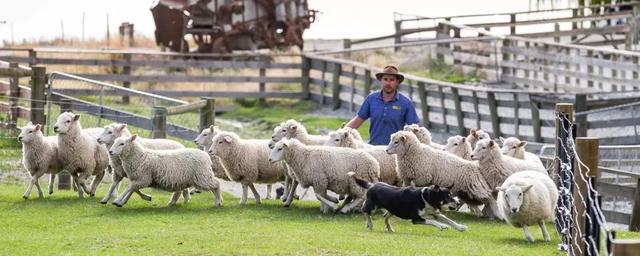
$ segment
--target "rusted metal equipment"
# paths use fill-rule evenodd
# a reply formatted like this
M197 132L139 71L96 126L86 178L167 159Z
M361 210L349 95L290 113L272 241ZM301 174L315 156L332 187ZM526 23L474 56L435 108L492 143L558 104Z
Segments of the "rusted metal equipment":
M228 53L235 50L271 49L292 46L303 48L302 34L315 19L316 10L309 10L307 0L162 0L157 0L152 6L151 10L156 26L156 42L160 47L169 49L176 52L190 52L189 46L186 40L190 34L198 47L191 52L206 53Z

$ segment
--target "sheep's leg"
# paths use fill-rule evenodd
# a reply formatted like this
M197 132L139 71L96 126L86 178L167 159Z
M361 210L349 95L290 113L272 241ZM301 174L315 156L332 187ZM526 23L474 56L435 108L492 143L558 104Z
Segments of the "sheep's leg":
M131 196L135 191L137 191L142 188L142 186L134 183L130 183L126 190L123 193L118 199L112 202L112 204L117 205L115 206L121 207L125 204L127 203Z
M260 196L253 183L249 183L248 186L251 190L254 196L254 197L256 204L261 204L261 201Z
M370 230L371 232L373 228L373 225L372 218L370 214L365 212L366 226L366 228Z
M53 194L53 190L56 174L50 174L48 188L49 195Z
M248 185L244 184L242 184L242 197L241 195L240 205L245 205L247 200L248 189Z
M213 188L212 192L214 196L214 206L216 207L220 207L222 202L221 190L220 187L218 187L214 189Z
M97 187L101 182L105 175L105 174L104 170L97 175L96 175L92 181L91 186L90 196L93 197L95 196L95 193L97 189Z
M112 198L110 197L117 197L117 188L123 178L115 173L113 173L112 178L112 183L108 191L100 202L100 203L105 204Z
M467 205L471 211L472 212L479 217L482 217L483 215L482 211L480 210L478 205L473 205L467 204ZM486 206L484 207L489 207L487 206Z
M283 195L279 198L275 197L277 198L275 199L282 199L283 202L287 202L286 201L288 195L289 187L290 187L289 180L290 180L289 175L285 175L284 186L284 190Z
M169 203L168 202L168 206L174 206L182 194L182 191L175 191L174 193L173 191L172 197Z
M295 192L299 183L294 179L293 179L291 187L289 188L288 195L286 201L283 206L285 207L289 207L291 204L295 194Z
M267 192L266 199L269 200L271 199L272 184L267 184L266 191L267 191L266 194Z
M467 228L467 226L459 224L452 220L447 217L441 213L440 212L436 212L434 215L435 218L449 225L454 227L456 230L461 232L466 230Z
M389 232L393 232L391 233L395 232L390 223L390 218L393 216L390 214L386 214L384 217L384 221L386 229Z
M146 194L143 192L139 190L133 191L136 193L141 197L141 199L148 201L152 201L152 197L150 195Z
M448 228L448 226L444 224L434 220L426 219L419 219L415 220L412 220L412 223L415 224L427 225L431 225L437 228L442 231L443 230Z
M186 189L182 191L182 194L184 201L185 204L189 202L190 198L190 196L189 189Z
M327 213L328 210L333 210L334 212L337 208L338 210L338 205L327 199L322 196L321 194L317 193L316 192L316 197L321 203L321 210L323 213Z
M26 201L30 195L33 187L37 178L34 176L32 176L32 178L27 188L27 189L23 195L23 197Z
M38 194L39 198L43 198L44 196L43 197L43 192L41 188L39 183L39 179L37 178L36 177L35 182L36 187L38 190Z
M497 205L496 199L490 198L487 203L486 201L483 210L486 209L489 214L489 218L492 220L496 218L496 217L499 219L503 219Z
M550 240L550 236L548 232L544 223L544 220L539 220L539 222L538 223L542 232L543 236L545 242L549 242Z
M77 190L79 198L83 199L81 198L85 197L83 195L84 192L79 180L80 178L78 174L77 173L75 174L71 174L72 176L73 182L75 186L74 186Z
M523 229L525 237L529 242L533 243L536 240L533 237L530 233L528 229L528 226L527 225L523 225Z
M360 205L363 201L365 199L361 198L355 198L357 199L353 199L350 203L343 207L340 211L341 212L346 214L347 213L352 209L358 205Z

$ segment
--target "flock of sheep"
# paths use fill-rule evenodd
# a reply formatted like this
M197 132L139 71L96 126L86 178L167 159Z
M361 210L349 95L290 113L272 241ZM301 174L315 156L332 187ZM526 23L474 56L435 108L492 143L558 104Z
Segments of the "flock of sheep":
M191 188L212 193L214 207L222 204L220 179L242 184L241 204L246 204L249 188L257 205L262 199L253 184L267 184L267 199L271 198L271 184L284 182L284 207L289 206L297 196L295 192L298 185L304 188L313 187L323 213L333 211L345 213L360 209L366 190L357 185L348 173L353 172L358 178L372 182L383 182L397 186L425 186L436 185L447 188L479 216L503 219L517 227L523 227L526 239L534 242L527 226L539 224L545 241L551 240L543 222L552 218L559 193L539 158L523 149L526 143L516 138L502 139L502 148L482 130L472 130L468 136L453 136L443 145L432 142L430 131L417 125L409 125L392 135L389 146L373 146L364 142L356 129L342 128L323 136L309 134L302 124L294 120L288 120L275 127L270 140L243 139L233 132L222 131L214 126L204 129L194 141L200 149L190 149L177 142L165 139L144 139L130 133L126 124L113 123L103 128L82 129L78 114L66 112L59 115L54 127L57 136L43 136L41 124L26 124L18 138L23 145L23 164L32 177L23 198L28 199L34 184L38 190L39 197L44 195L37 180L46 173L50 174L49 194L53 193L53 182L56 174L64 169L71 174L80 198L86 193L93 197L106 171L110 171L114 181L100 203L106 204L112 198L116 198L112 204L122 207L134 192L144 200L151 200L151 196L140 191L148 186L174 193L169 205L175 204L181 196L188 202ZM118 185L125 178L129 178L129 185L121 195L117 196ZM89 189L85 182L90 176L94 176ZM328 190L341 197L330 196Z

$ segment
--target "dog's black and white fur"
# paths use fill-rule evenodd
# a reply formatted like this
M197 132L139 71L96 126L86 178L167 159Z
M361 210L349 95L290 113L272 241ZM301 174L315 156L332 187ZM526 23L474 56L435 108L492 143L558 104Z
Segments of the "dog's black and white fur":
M362 206L362 210L367 220L367 228L372 230L373 226L371 215L373 211L379 208L385 209L388 212L384 214L386 230L393 233L394 231L390 224L389 219L393 215L403 219L410 219L415 224L432 225L442 230L448 228L448 224L459 231L465 231L467 227L457 223L442 214L440 210L455 210L459 207L460 203L456 198L452 197L448 189L436 187L406 187L400 188L382 182L370 183L354 176L350 173L358 185L367 189L366 200ZM434 220L423 218L427 214L431 215L436 219L447 223L447 225Z

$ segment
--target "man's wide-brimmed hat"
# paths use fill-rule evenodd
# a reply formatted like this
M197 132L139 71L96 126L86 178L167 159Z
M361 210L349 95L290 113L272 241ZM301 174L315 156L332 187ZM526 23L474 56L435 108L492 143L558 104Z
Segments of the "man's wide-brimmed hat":
M400 75L398 68L394 66L390 65L385 67L384 66L383 72L376 73L375 75L378 81L379 80L380 80L383 75L395 75L399 81L400 84L404 79L404 77L401 73Z

